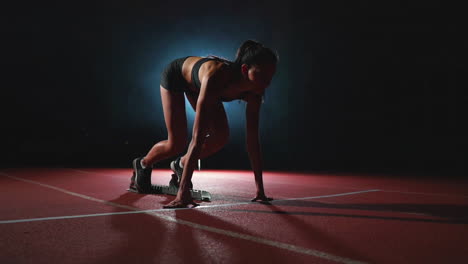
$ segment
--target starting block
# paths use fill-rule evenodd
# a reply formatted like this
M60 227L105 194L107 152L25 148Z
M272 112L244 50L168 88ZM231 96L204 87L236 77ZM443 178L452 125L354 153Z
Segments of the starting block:
M173 174L170 182L169 185L151 185L150 189L145 193L154 194L160 194L171 195L176 196L178 191L178 182L173 180L175 175ZM194 189L190 189L191 195L194 200L205 201L211 201L211 193L203 190ZM127 191L132 192L139 193L135 186L132 181L132 183Z

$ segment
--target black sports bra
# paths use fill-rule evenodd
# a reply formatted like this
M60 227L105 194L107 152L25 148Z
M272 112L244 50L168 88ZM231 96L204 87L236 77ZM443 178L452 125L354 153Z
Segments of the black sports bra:
M192 69L192 79L193 83L198 90L200 90L201 86L201 82L199 78L199 71L203 63L213 60L217 60L218 59L210 58L203 58L201 59L195 63ZM231 102L229 101L244 99L247 93L248 92L244 92L241 97L242 98L236 98L232 99L222 98L221 96L221 100L224 102Z
M203 58L201 59L195 63L192 69L192 77L193 83L198 90L200 89L201 85L201 83L199 77L199 72L200 68L202 65L204 63L211 60L215 60L216 59L208 58Z

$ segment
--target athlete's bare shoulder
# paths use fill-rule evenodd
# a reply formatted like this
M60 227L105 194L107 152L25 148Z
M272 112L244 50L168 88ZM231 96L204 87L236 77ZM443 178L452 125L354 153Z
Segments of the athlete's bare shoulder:
M228 72L226 70L226 66L223 62L215 60L211 60L206 62L200 67L199 76L201 81L202 80L206 78L209 78L216 75L219 79L219 77L224 75Z
M223 90L229 82L230 78L230 72L224 63L217 61L208 61L202 65L200 69L199 76L201 84L200 93L206 96L219 99ZM203 66L205 66L203 70Z

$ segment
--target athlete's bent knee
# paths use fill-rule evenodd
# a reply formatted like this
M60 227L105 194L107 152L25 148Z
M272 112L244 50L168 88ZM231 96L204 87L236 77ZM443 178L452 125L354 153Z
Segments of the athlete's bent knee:
M225 146L229 141L229 133L223 133L221 134L215 135L212 140L214 141L215 148L219 150Z
M168 145L169 149L169 151L175 155L180 153L184 151L186 147L187 143L186 140L181 140L179 141L169 141Z
M220 143L221 147L225 146L229 141L229 133L228 133L224 135L223 135L220 140Z

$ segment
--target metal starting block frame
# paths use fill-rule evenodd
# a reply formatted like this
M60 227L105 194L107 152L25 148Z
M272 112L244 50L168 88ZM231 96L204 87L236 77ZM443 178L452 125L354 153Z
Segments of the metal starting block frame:
M177 184L177 182L172 181L167 185L151 185L150 190L144 193L155 194L160 194L171 195L176 196L179 188L174 184ZM202 190L194 189L190 189L191 195L194 200L205 201L211 201L211 196L210 192ZM126 191L132 192L139 193L136 188L132 184L131 187Z
M176 186L156 185L152 185L151 188L153 192L152 193L156 194L177 195L178 189ZM202 190L193 189L191 190L190 190L192 198L196 200L203 201L211 201L211 195L209 192Z

